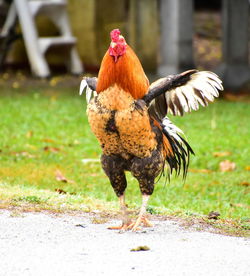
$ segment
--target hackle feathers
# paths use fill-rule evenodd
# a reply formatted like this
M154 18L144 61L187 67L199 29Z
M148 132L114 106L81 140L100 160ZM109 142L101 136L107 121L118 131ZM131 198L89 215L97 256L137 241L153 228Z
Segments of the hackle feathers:
M111 57L107 51L102 61L100 69L98 76L98 80L96 89L97 93L101 93L103 91L116 84L125 91L133 96L134 99L139 99L143 97L147 93L149 86L149 82L145 74L141 64L138 58L132 49L127 45L126 53L118 58L118 62L115 62L112 56Z

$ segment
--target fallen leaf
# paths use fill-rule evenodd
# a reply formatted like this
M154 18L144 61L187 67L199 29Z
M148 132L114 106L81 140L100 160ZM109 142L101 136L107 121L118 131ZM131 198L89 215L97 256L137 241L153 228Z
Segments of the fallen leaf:
M219 212L215 211L211 211L208 215L208 219L213 219L217 220L219 218L220 214Z
M35 156L27 152L21 152L21 155L29 158L34 158Z
M65 176L64 176L60 170L56 170L55 176L56 174L56 180L63 182L66 182L67 184L68 181Z
M226 152L214 152L213 155L215 157L221 157L230 156L232 153L228 151L224 151Z
M230 203L230 206L235 207L247 208L250 209L250 206L245 204L239 203Z
M250 166L246 166L245 169L245 170L250 171Z
M24 151L22 152L14 152L10 153L18 157L19 156L23 156L28 158L32 158L36 157L28 152Z
M73 141L74 146L75 145L79 145L80 143L80 141L76 139Z
M223 98L224 98L229 101L238 102L250 102L249 95L244 93L240 94L241 93L234 94L236 93L225 93L223 94Z
M250 188L248 187L244 192L244 194L248 195L250 192Z
M28 131L26 134L26 136L27 138L31 138L33 135L33 131Z
M55 86L56 86L58 82L56 78L52 78L50 81L50 86L54 87Z
M195 173L212 173L212 171L208 169L195 169L189 168L189 171Z
M225 160L219 163L219 167L221 172L227 172L235 170L236 166L236 164L235 163L230 161L231 160Z
M147 251L151 249L149 247L145 245L146 246L139 246L130 250L131 252L142 251Z
M19 82L15 81L12 83L12 87L16 89L20 88L20 86Z
M250 185L250 183L246 181L244 181L239 184L242 186L249 187Z
M9 73L4 73L2 76L3 79L5 80L9 79L10 76Z
M24 72L18 71L16 74L16 78L21 81L25 80L26 78L26 76L22 73Z
M67 192L62 189L58 188L57 188L54 190L60 194L67 194Z
M59 181L67 183L73 183L71 184L76 183L72 180L70 180L65 177L60 170L56 170L55 174L57 182L58 181Z
M61 150L59 148L46 146L42 149L44 149L44 151L49 152L58 152Z
M56 95L54 95L50 97L50 99L53 103L54 102L56 101L58 96Z
M33 145L29 144L27 144L24 146L32 150L37 150L37 147Z
M51 87L55 87L62 79L61 77L54 77L49 81L51 82L49 82Z
M68 146L72 147L73 146L81 144L80 143L80 141L76 140L75 140L74 141L68 144Z
M49 138L45 138L41 140L44 142L51 143L55 143L55 140Z

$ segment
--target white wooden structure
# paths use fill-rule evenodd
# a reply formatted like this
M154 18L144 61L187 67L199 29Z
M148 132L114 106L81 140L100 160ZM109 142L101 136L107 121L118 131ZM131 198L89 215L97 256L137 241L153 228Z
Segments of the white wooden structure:
M65 62L70 72L74 74L81 74L83 71L83 67L75 46L76 42L76 38L72 35L66 9L67 1L63 0L14 0L9 10L6 21L3 27L1 34L2 36L7 35L16 20L17 16L22 30L22 32L24 41L32 72L36 77L48 77L50 74L50 70L47 62L45 56L47 50L52 47L64 47L65 51ZM60 36L54 37L39 37L35 21L35 16L42 14L50 18L60 32Z

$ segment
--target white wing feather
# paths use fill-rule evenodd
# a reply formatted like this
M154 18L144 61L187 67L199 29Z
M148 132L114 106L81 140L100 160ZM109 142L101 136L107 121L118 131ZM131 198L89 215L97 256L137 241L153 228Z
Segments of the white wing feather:
M212 102L215 98L219 96L219 91L223 90L222 82L217 75L211 72L207 71L200 71L202 72L197 72L192 75L190 80L184 85L171 90L166 92L165 95L166 100L170 113L174 115L181 115L185 112L189 112L193 110L198 110L200 105L205 107L210 102Z
M88 85L85 79L83 79L80 84L79 95L82 95L83 91Z
M97 95L96 91L93 91L88 85L87 81L84 78L81 82L80 87L79 94L82 95L83 91L86 90L86 99L87 103L89 103L92 97L96 96Z

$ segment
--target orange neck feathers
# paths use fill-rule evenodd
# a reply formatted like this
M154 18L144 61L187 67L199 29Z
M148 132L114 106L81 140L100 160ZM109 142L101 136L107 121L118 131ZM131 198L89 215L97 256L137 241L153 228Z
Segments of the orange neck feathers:
M108 50L103 58L98 76L98 80L97 85L96 92L99 93L107 89L107 88L116 84L124 90L132 95L134 99L139 99L143 97L147 93L149 86L149 82L145 74L141 64L138 58L132 49L127 45L126 48L126 52L121 56L120 56L116 62L112 56L111 57Z

